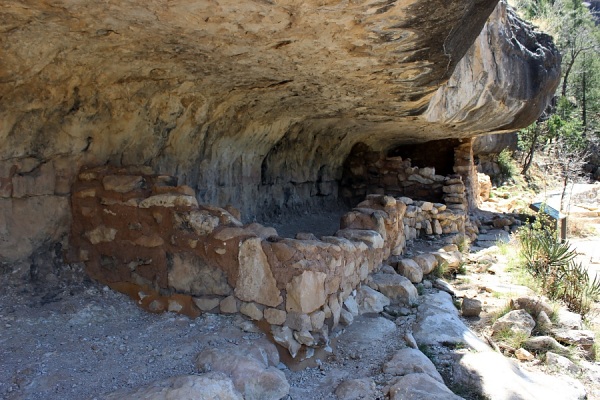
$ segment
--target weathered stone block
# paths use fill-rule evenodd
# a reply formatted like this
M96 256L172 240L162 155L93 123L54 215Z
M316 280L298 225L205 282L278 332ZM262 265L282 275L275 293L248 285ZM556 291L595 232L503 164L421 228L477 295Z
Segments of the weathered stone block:
M431 273L437 266L438 262L435 256L426 252L425 254L421 254L413 257L412 259L421 269L424 275Z
M214 309L218 307L221 301L219 298L193 298L193 301L197 307L201 310L206 312Z
M363 286L357 290L357 302L359 306L359 311L361 314L368 313L378 313L383 311L384 307L390 304L390 299L381 293L367 286Z
M160 194L149 197L139 203L139 208L162 207L170 208L175 207L198 207L198 203L196 198L194 196L177 194L168 193L164 194Z
M266 308L263 313L266 320L269 324L274 325L282 325L284 324L286 320L287 314L285 311L273 308Z
M377 287L378 291L385 295L388 300L388 306L390 300L397 303L409 304L413 304L417 301L418 295L417 289L415 287L408 279L400 275L382 274L373 274L373 284Z
M310 313L310 317L312 328L311 330L318 331L323 327L325 319L325 312L323 311L316 311L311 314Z
M293 334L294 338L301 344L303 344L307 346L313 346L315 342L314 338L310 332L306 330L302 331L294 331Z
M513 332L521 332L530 337L532 331L535 326L535 320L524 310L513 310L497 320L492 326L493 336L504 330L509 330Z
M155 234L154 234L150 236L140 236L132 242L136 245L149 248L158 247L162 246L164 244L164 240L159 236Z
M262 320L264 315L262 307L258 305L255 303L249 303L243 302L241 306L240 307L240 313L244 314L245 315L252 319L257 321Z
M237 313L239 310L238 300L234 297L236 296L231 295L222 300L219 305L220 309L221 312L226 314Z
M238 257L240 263L239 267L237 283L234 292L237 297L245 301L252 301L269 306L274 307L282 303L283 299L278 288L272 273L266 256L262 248L260 238L250 238L243 241L240 245Z
M213 232L217 226L219 226L220 221L218 217L210 214L208 211L199 211L195 210L190 212L183 216L183 218L189 225L193 229L196 234L200 236L204 236L209 234Z
M287 315L285 325L290 327L290 328L298 331L307 330L311 330L312 324L310 317L308 315L296 312L288 312Z
M226 274L220 269L207 264L205 260L193 254L187 253L177 253L168 257L169 261L168 283L170 287L180 292L197 296L216 295L221 295L226 296L231 294L232 290L228 283Z
M365 243L374 249L379 249L383 248L384 244L384 240L378 232L371 230L347 229L343 229L336 232L336 236L345 238L352 241L361 241Z
M279 344L285 348L287 348L292 358L296 357L302 345L293 337L293 331L287 326L272 326L271 329L273 336L274 341Z
M462 301L461 312L464 317L478 317L482 310L482 305L481 301L477 299L473 299L465 297Z
M104 226L105 225L100 225L94 229L85 233L84 235L93 245L105 242L110 242L114 241L117 233L116 229Z
M112 191L120 193L125 193L141 188L144 183L144 180L142 176L128 175L107 175L102 179L102 183L105 190Z
M399 261L397 267L400 274L408 279L413 283L418 283L422 281L423 275L423 271L417 263L411 259L403 259Z
M321 272L305 271L302 274L295 277L286 286L287 293L286 308L287 312L292 312L309 313L314 311L323 306L326 300L325 285L326 274Z

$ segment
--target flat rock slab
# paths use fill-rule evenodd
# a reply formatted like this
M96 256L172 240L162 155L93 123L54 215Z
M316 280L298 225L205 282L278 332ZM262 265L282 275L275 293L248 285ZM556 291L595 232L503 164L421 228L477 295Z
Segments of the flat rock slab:
M343 341L347 343L351 343L352 347L369 348L385 342L389 339L389 335L395 333L397 328L394 322L382 317L371 317L367 315L363 315L358 317L354 320L353 324L348 327L345 332L339 336L338 341Z
M408 399L413 400L462 400L463 398L458 396L453 393L443 384L424 373L415 373L400 377L390 389L390 400L404 400Z
M583 385L575 379L564 376L547 375L542 373L525 371L514 361L506 358L498 353L490 352L464 354L455 365L453 371L455 383L469 387L477 388L482 395L495 400L575 400L584 399L586 395Z
M417 373L425 373L437 381L443 383L443 379L430 359L423 353L417 349L410 348L406 348L397 352L392 358L392 359L384 364L383 369L384 373L398 376L402 376Z
M483 247L490 247L488 246L484 246L482 245L490 243L490 246L496 245L499 242L508 243L510 240L510 233L503 230L492 230L487 233L478 235L476 241L478 246Z
M159 381L143 387L131 390L121 390L103 397L106 400L140 400L138 399L153 400L189 399L206 400L243 400L243 397L236 391L230 378L220 373L207 373L209 374L182 376L174 377Z
M445 292L439 292L422 296L422 304L420 305L416 323L413 328L413 336L419 345L463 344L468 346L477 351L491 351L491 348L477 337L462 321L458 315L458 311L454 305L451 296Z

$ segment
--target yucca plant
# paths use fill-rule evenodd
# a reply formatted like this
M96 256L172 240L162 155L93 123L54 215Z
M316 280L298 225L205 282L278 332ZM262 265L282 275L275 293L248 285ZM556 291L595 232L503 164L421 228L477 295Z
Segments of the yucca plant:
M600 279L596 276L592 280L586 268L581 263L577 263L573 261L566 268L566 272L557 289L556 297L564 301L569 309L582 315L586 315L590 311L592 302L600 297Z
M591 307L591 302L600 297L600 278L596 277L592 280L589 275L586 268L580 263L575 262L576 252L568 242L558 242L556 232L546 227L539 220L531 226L524 228L519 232L518 237L525 270L536 279L540 281L543 293L553 300L562 300L569 309L584 316L588 313Z
M541 280L542 290L548 294L552 298L556 292L567 271L566 267L573 261L577 254L570 246L568 242L557 242L554 232L550 230L543 230L533 227L523 229L518 236L521 243L521 251L525 261L525 269L535 278Z

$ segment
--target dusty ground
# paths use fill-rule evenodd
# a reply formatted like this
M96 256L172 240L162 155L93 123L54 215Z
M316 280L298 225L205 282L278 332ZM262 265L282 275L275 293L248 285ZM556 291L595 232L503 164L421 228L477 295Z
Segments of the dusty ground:
M88 283L82 291L73 295L61 295L57 301L43 303L15 292L3 292L0 297L0 399L101 399L103 395L124 387L135 387L175 375L195 373L194 358L204 348L254 340L264 336L253 325L241 317L206 314L194 320L171 313L151 314L144 312L125 296L93 283ZM394 352L406 345L402 339L403 327L382 318L363 317L337 339L332 353L326 353L317 365L295 372L280 364L292 386L290 399L334 399L333 390L345 379L371 376L378 382L380 397L386 381L381 372L381 365L390 359ZM407 325L412 317L408 316Z

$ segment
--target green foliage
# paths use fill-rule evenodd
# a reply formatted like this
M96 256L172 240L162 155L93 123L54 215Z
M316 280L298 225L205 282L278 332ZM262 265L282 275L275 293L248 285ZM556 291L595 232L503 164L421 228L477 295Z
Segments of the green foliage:
M424 284L420 283L416 285L417 292L419 296L423 295L425 290Z
M569 243L557 241L556 232L543 223L543 214L541 214L533 225L520 230L518 236L524 269L540 283L542 292L551 299L563 301L569 309L584 316L590 311L591 303L600 296L600 279L591 280L586 268L574 260L577 254L571 247Z
M566 150L571 153L583 150L587 147L588 142L584 134L584 128L580 117L574 105L569 102L565 97L561 97L558 102L556 113L551 116L546 123L547 129L546 140L561 140L561 145L566 146Z
M592 137L597 137L600 131L600 29L588 8L580 0L513 0L512 3L523 18L531 21L543 30L551 34L556 45L562 56L562 81L557 93L559 97L568 98L575 107L583 132ZM571 119L560 115L565 122Z
M418 344L418 349L429 359L433 362L435 362L436 361L434 352L432 350L430 346L426 344L420 344L419 346Z
M509 328L506 328L494 334L494 338L499 341L514 349L517 349L523 347L523 343L530 337L526 332L520 331L514 331Z
M536 144L535 139L539 134L542 129L542 125L535 121L529 126L518 131L518 146L519 150L523 151L527 151Z
M437 278L442 278L447 277L451 275L450 269L447 263L445 262L440 262L435 268L432 272L432 275Z
M504 306L500 309L496 311L492 314L490 319L491 323L493 323L511 311L512 311L512 307L511 306L510 301L506 302Z
M512 157L512 153L509 150L505 149L499 153L497 161L500 169L501 174L504 179L508 179L514 177L518 172L515 162Z

